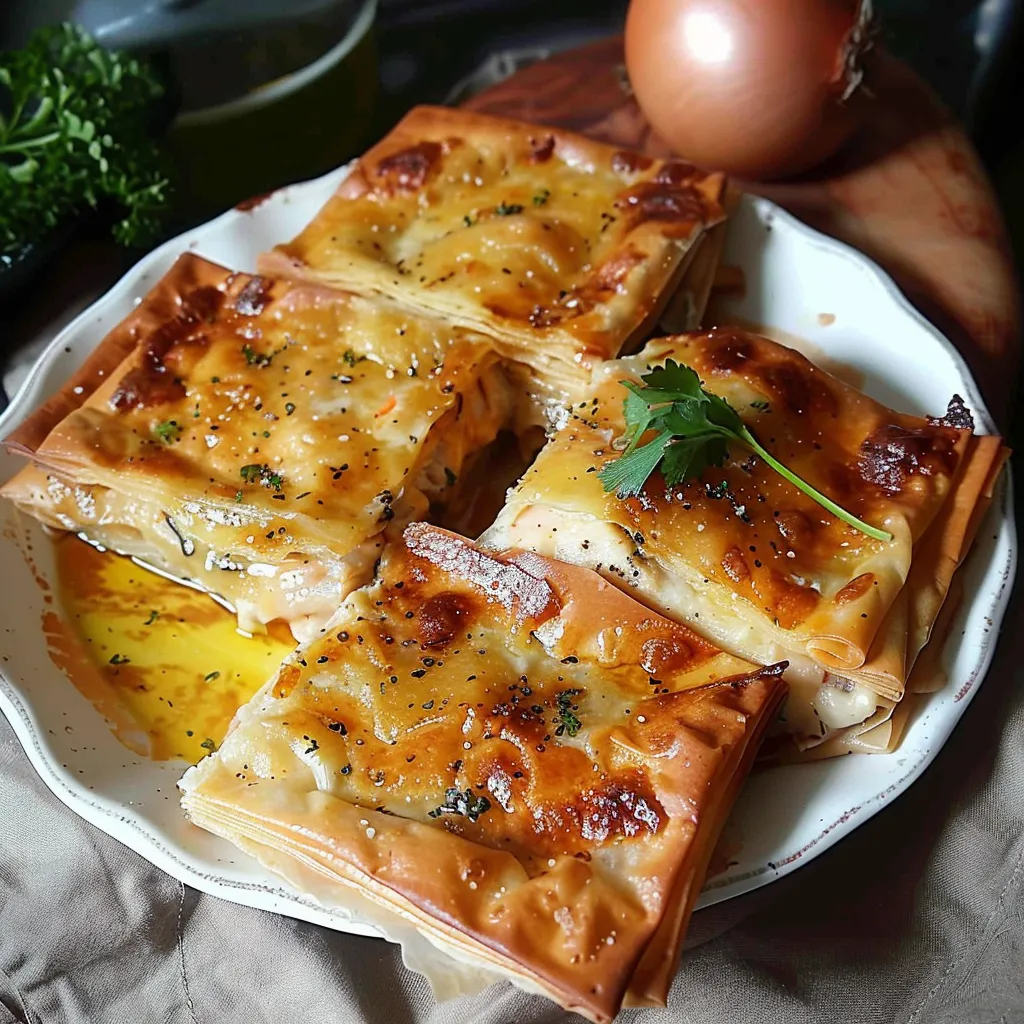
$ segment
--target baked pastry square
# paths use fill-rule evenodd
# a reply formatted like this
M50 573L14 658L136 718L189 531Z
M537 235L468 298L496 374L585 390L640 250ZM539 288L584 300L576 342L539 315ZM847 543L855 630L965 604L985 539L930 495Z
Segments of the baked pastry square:
M385 554L375 583L351 595L323 637L300 649L238 715L221 748L184 775L183 806L193 822L231 840L328 906L374 908L386 934L409 929L452 957L438 972L448 979L471 967L504 976L596 1021L609 1021L622 1004L662 1003L674 972L683 934L722 823L784 691L780 668L756 669L634 602L594 573L523 552L483 553L467 540L425 524L412 524Z
M361 159L318 215L294 240L261 257L261 271L310 278L365 294L382 294L495 337L504 356L526 368L531 383L543 396L574 392L593 363L634 347L650 329L679 281L705 229L722 220L723 175L703 173L680 160L654 160L564 131L447 108L417 107Z
M231 603L247 631L282 618L299 638L314 633L346 593L370 579L386 531L425 513L429 504L443 502L467 463L493 438L509 413L509 390L488 340L382 301L373 302L320 286L239 274L188 254L181 257L130 316L106 337L81 372L6 441L33 461L0 492L36 518L201 586Z
M790 348L740 330L730 328L651 341L642 353L598 368L589 393L527 471L482 542L488 548L522 547L594 569L648 605L688 625L723 648L762 664L787 659L791 695L785 712L788 728L808 747L872 718L887 721L944 602L954 572L969 548L1007 453L998 437L975 435L964 404L955 398L945 419L927 419L896 413L830 375ZM624 432L622 379L634 379L670 358L694 368L709 390L727 399L761 443L787 467L858 517L893 534L892 542L876 541L838 520L741 446L730 447L726 464L672 489L656 472L639 495L625 500L605 491L598 473L618 455L615 442Z

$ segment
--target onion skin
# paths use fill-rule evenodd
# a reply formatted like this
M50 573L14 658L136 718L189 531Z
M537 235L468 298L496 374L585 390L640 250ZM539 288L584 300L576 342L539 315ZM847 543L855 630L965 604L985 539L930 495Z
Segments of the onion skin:
M652 126L681 156L702 167L754 180L767 180L797 174L814 167L837 152L857 128L865 99L860 87L859 61L870 44L870 5L854 0L632 0L627 17L625 39L627 70L636 101Z

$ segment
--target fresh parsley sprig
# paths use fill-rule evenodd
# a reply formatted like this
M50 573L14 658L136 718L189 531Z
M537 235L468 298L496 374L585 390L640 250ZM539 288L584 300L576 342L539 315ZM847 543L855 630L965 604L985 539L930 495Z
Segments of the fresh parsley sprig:
M119 209L120 217L113 226L116 239L126 245L146 244L158 236L169 205L169 188L163 161L151 136L153 113L165 90L145 63L99 46L80 28L67 24L39 29L24 49L0 54L0 266L13 262L22 251L47 237L67 219L85 210L108 204Z
M641 376L641 384L631 381L620 382L628 391L624 404L626 447L618 459L604 467L599 476L606 491L614 491L623 498L639 494L648 478L659 465L667 485L671 488L684 481L699 478L708 467L724 465L730 443L739 442L750 449L778 474L844 522L876 540L891 542L892 535L857 518L788 469L763 448L727 401L703 388L695 371L670 359L664 365ZM639 443L653 429L655 436L644 444Z

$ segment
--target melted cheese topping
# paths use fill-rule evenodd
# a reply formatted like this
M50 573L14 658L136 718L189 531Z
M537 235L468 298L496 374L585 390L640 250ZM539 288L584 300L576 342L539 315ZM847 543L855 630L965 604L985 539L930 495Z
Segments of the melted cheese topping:
M135 324L136 347L82 407L70 413L45 439L33 456L49 480L16 480L4 491L31 513L124 552L137 555L230 599L250 629L277 616L318 625L355 583L365 582L385 529L425 514L429 502L444 502L467 458L493 439L510 415L509 389L486 340L393 307L313 286L248 277L185 257L183 263L199 263L208 283L177 294L177 315ZM178 269L159 287L172 287Z
M522 480L485 543L500 546L520 543L599 570L605 577L686 621L723 646L760 662L790 653L842 675L858 668L908 574L913 547L944 503L969 436L968 432L894 413L812 366L798 354L766 340L729 331L655 341L639 356L607 365L596 376L591 398L579 404L566 427L554 437ZM624 431L620 378L633 378L670 356L695 368L712 391L728 399L762 443L789 468L864 520L893 532L892 543L875 541L840 522L739 445L731 446L726 464L669 491L656 473L639 497L624 500L605 492L597 473L619 455L612 442ZM588 535L587 524L612 524L612 551Z
M629 600L593 575L525 555L488 556L451 534L417 523L386 553L377 583L350 596L326 634L300 650L240 715L220 751L183 779L184 805L196 821L252 849L285 852L311 863L385 901L409 900L410 916L451 945L481 955L493 967L512 959L517 979L569 993L573 1007L599 973L591 1002L619 1004L637 957L672 902L676 879L695 855L697 822L716 818L749 729L778 705L777 673L762 674ZM281 870L281 856L263 857Z
M655 161L565 134L457 112L423 109L413 113L370 153L310 225L290 244L279 247L266 266L304 271L359 291L374 289L422 308L437 310L508 339L511 352L550 373L567 373L548 364L590 355L615 356L627 337L652 311L687 248L706 225L720 220L721 176L706 176L688 164ZM545 336L547 344L523 353L521 345L531 344Z
M525 568L478 554L468 543L429 527L416 526L418 555L390 553L380 583L352 595L328 633L301 650L282 670L260 712L259 736L279 735L293 755L303 740L300 762L312 772L320 789L363 806L371 806L494 844L527 844L516 853L531 863L659 830L653 783L631 764L620 764L600 737L612 728L626 728L662 703L659 696L711 682L734 670L753 669L648 613L640 630L644 665L629 657L637 637L637 627L611 625L586 639L600 654L591 660L567 636L557 591ZM452 787L503 811L481 822L473 812L438 811Z

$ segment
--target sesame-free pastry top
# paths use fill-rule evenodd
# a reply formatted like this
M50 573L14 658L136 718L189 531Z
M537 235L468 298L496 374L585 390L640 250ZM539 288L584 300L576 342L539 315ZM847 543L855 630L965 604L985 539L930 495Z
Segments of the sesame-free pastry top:
M759 670L638 604L593 572L524 552L484 553L467 540L426 524L413 524L385 552L375 583L352 593L320 638L304 645L238 715L221 748L185 774L183 805L193 822L227 838L328 906L361 907L391 936L407 935L407 960L417 941L452 955L439 972L451 979L470 969L510 979L596 1021L608 1021L621 1006L664 1002L689 916L718 834L764 730L776 714L785 689L780 665Z
M245 629L258 629L275 618L285 620L298 637L312 634L348 591L369 579L385 533L443 503L466 465L495 436L508 417L512 396L488 340L381 300L370 301L322 286L239 274L191 255L183 255L133 312L103 340L82 370L5 441L33 461L0 492L38 519L200 585L233 605Z
M297 237L261 257L260 270L320 280L365 294L376 293L445 316L453 323L494 335L504 356L527 369L529 382L549 397L573 392L585 379L591 365L639 343L677 287L706 229L723 220L723 175L704 173L680 160L656 160L561 130L446 108L417 107L363 157L320 212Z
M998 437L974 434L971 415L958 397L931 419L897 413L819 368L793 349L740 329L726 328L651 341L637 356L609 362L595 370L589 390L516 487L494 525L481 539L486 548L522 547L591 568L647 604L688 625L725 649L761 664L787 659L791 696L785 713L787 727L805 748L834 740L850 727L885 722L898 702L992 496L993 483L1008 453ZM621 456L627 391L619 381L633 381L670 359L694 369L709 392L725 398L762 445L785 466L854 515L891 534L891 540L877 540L839 520L741 444L729 444L723 464L669 488L656 470L637 495L625 498L604 486L600 474Z

